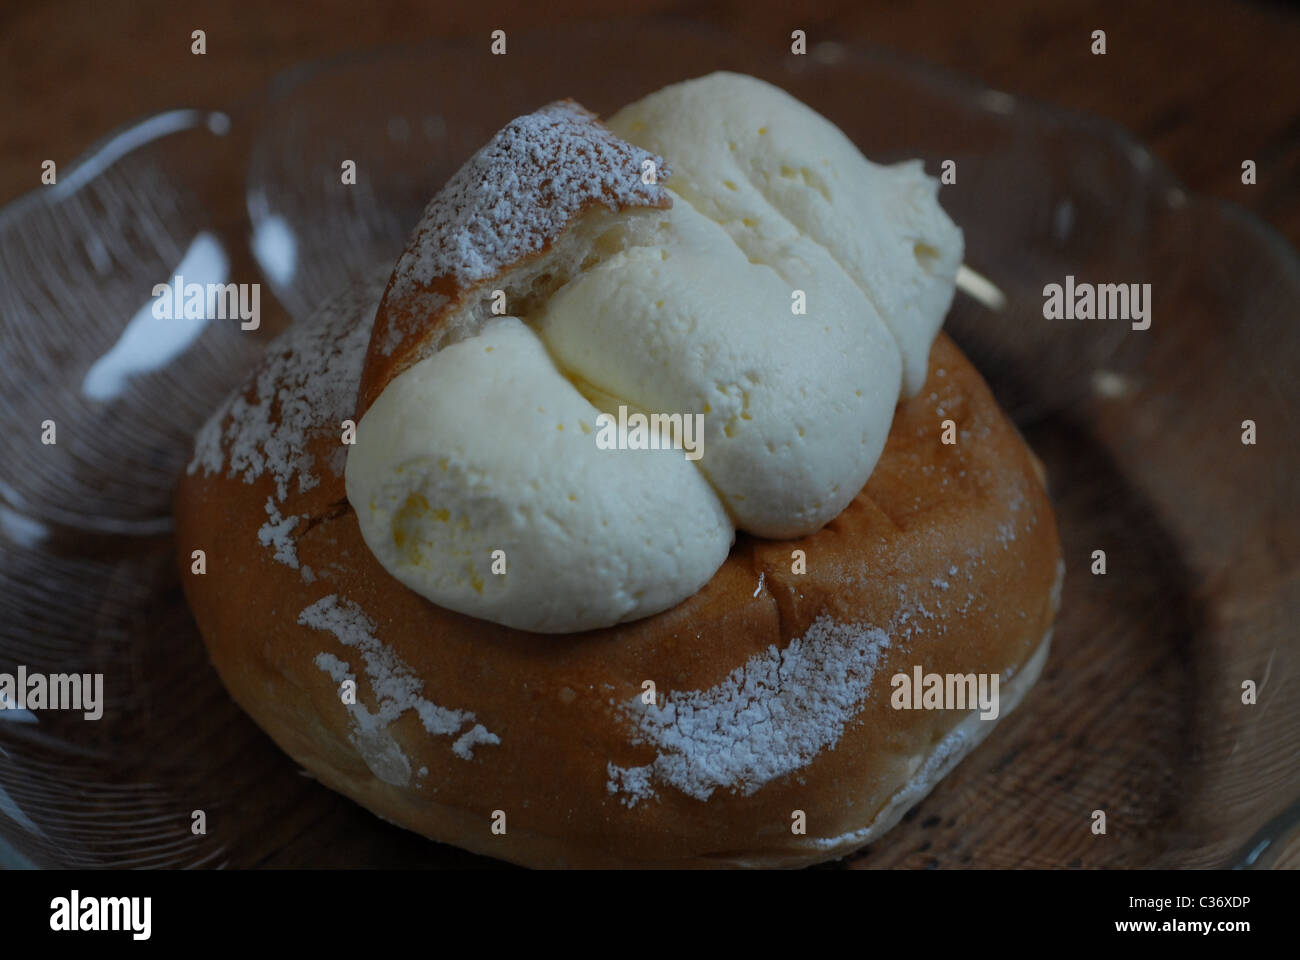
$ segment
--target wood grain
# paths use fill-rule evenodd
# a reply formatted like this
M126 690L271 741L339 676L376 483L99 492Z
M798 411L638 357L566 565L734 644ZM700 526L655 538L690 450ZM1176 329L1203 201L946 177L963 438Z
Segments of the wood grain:
M799 11L778 0L732 0L696 5L650 0L625 0L619 12L694 16L781 51L796 26L815 38L882 46L966 74L996 88L1114 120L1135 132L1192 190L1231 200L1253 210L1295 244L1300 240L1300 96L1300 15L1280 4L1232 2L1131 4L1122 0L1043 4L1029 0L1010 0L978 6L931 0L875 4L828 0ZM8 7L0 20L0 203L36 187L43 158L65 164L110 130L146 113L181 106L221 109L255 93L277 72L300 62L351 50L503 28L509 30L609 15L609 4L595 0L558 0L552 3L359 3L335 0L312 4L310 15L298 4L267 2L248 7L209 0L182 5L153 0L126 3L74 0ZM198 27L207 31L208 53L201 58L190 53L190 32ZM1107 30L1108 54L1099 58L1088 51L1092 29ZM1239 181L1242 159L1255 159L1260 169L1255 187Z

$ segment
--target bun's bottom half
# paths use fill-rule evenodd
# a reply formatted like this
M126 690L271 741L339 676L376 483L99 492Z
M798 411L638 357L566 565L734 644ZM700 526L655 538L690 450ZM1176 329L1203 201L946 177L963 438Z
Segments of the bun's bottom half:
M723 566L701 591L667 612L631 623L570 636L531 635L441 609L392 579L366 548L344 491L337 433L360 367L346 348L315 364L337 399L312 412L306 442L317 470L284 483L256 469L259 435L233 436L242 469L196 470L182 478L176 499L177 545L185 591L215 667L233 698L285 751L317 779L393 823L442 842L528 866L800 866L844 855L883 834L994 728L971 710L893 709L891 677L897 673L998 674L1001 718L1019 703L1043 669L1060 592L1060 549L1039 465L959 348L941 333L932 348L926 387L899 406L882 458L860 495L825 529L795 542L739 538ZM269 365L249 379L242 402L256 405L276 388L277 368ZM340 344L360 314L337 310L318 320ZM206 552L206 573L194 574L190 558L197 548ZM946 419L954 423L956 444L942 443ZM355 703L345 702L349 680L355 683Z

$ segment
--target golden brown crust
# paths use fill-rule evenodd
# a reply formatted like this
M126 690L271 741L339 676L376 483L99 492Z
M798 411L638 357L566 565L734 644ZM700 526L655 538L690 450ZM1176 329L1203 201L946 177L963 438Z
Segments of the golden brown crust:
M864 489L842 514L818 533L791 543L740 537L722 568L699 593L662 614L622 626L565 637L528 634L443 610L401 585L379 566L363 543L340 476L323 469L310 490L289 482L281 512L304 517L293 530L298 569L279 562L259 539L277 483L268 472L245 480L229 471L196 470L182 479L176 502L177 537L186 593L217 670L234 698L289 754L326 784L401 826L474 851L529 865L800 864L847 852L809 839L842 837L868 827L964 715L955 711L892 710L889 677L920 664L926 672L1015 674L1029 660L1052 625L1059 546L1051 508L1029 451L972 366L942 333L932 348L927 384L899 406L884 454ZM730 740L706 801L679 787L711 783L700 742L668 760L686 765L683 778L655 762L673 750L640 729L630 709L651 679L661 708L726 683L737 669L791 649L830 623L859 625L825 642L851 646L871 626L889 636L867 684L855 692L838 730L829 710L829 741L764 783L761 769L735 762L746 741ZM361 648L299 620L308 608L329 612L337 602L365 612L380 650L409 666L427 703L474 714L451 734L430 733L414 708L400 714L359 750L353 711L340 702L339 663L358 678L360 702L373 713L379 698L368 679ZM326 462L339 440L328 412L307 441L318 463ZM611 771L652 770L639 795ZM953 419L961 432L955 446L939 442L942 420ZM190 573L190 551L207 550L207 574ZM806 812L808 837L791 835L793 810ZM460 739L476 724L500 741L492 742ZM791 572L793 550L806 554L807 573ZM505 836L490 830L498 809L508 818ZM747 692L769 707L773 691Z

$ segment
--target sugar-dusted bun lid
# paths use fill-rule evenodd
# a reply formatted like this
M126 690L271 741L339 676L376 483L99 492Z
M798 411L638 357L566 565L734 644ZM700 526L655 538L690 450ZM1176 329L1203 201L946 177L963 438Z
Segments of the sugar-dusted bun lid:
M395 376L444 345L477 332L489 314L488 295L494 288L507 287L512 313L525 311L530 297L543 298L578 269L601 229L614 218L635 228L635 213L669 209L672 201L659 182L672 172L661 157L616 138L592 113L573 100L561 100L511 121L457 171L427 206L385 289L365 358L356 411L358 420Z

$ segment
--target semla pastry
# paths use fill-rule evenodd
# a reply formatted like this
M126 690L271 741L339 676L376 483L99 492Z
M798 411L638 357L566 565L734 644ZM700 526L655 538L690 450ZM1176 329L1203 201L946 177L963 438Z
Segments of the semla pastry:
M273 343L260 366L203 427L174 508L185 591L215 667L234 699L286 752L322 782L397 825L476 852L532 866L801 865L844 855L884 833L993 729L977 708L900 709L893 678L923 674L996 677L1001 718L1017 706L1045 663L1060 587L1060 548L1039 465L969 362L941 331L964 246L919 161L875 166L830 122L769 83L719 72L655 92L602 122L572 100L511 120L432 199L393 270L342 294ZM188 565L194 549L207 554L204 574Z

